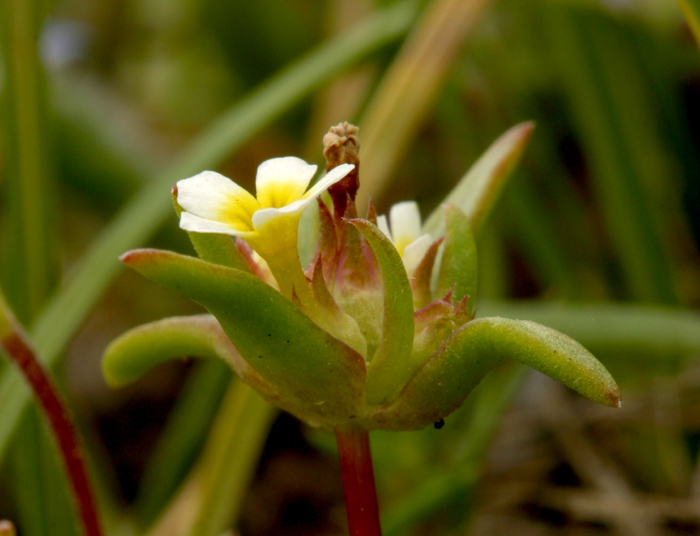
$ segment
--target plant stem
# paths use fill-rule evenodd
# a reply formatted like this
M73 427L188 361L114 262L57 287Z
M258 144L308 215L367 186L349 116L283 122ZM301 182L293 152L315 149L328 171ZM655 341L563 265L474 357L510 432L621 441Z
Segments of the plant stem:
M31 388L59 447L62 460L65 465L75 502L86 536L103 536L95 500L83 455L83 450L65 403L47 371L38 359L26 340L21 329L11 317L0 294L0 349L18 368Z
M358 428L350 427L335 430L342 471L350 536L381 536L381 532L376 491L372 463L368 432Z

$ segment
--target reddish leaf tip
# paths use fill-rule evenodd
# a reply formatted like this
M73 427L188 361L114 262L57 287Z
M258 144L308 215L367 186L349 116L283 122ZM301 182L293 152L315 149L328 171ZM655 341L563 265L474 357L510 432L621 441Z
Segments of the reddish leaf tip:
M618 389L608 392L606 396L609 407L618 408L622 408L621 395Z
M153 249L134 249L126 252L119 257L119 260L125 264L130 266L136 264L140 261L144 260L147 256L152 256L158 251Z

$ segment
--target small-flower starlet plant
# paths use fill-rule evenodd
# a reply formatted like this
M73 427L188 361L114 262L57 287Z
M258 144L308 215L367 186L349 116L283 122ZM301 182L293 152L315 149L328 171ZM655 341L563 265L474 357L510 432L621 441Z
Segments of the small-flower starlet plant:
M470 218L454 203L441 207L443 235L433 237L422 225L417 204L409 201L392 206L388 218L378 215L371 204L365 218L358 217L355 200L360 174L358 129L346 123L333 127L324 139L327 173L309 188L317 167L293 157L277 158L261 163L256 176L256 198L224 176L208 171L178 182L172 192L181 227L188 232L201 259L158 250L135 250L123 255L123 262L159 284L204 306L212 315L173 319L132 330L111 344L103 361L106 378L115 386L132 381L156 363L173 356L175 344L160 344L164 339L182 342L183 352L220 357L266 399L313 426L336 430L345 476L363 472L360 486L372 476L366 432L373 430L416 430L439 421L455 410L489 370L505 360L515 360L542 371L594 401L618 407L620 393L610 374L588 351L569 337L536 323L495 317L476 319L473 310L477 279L477 256ZM345 481L351 534L379 534L375 504ZM317 201L319 229L302 231L318 233L318 244L308 266L302 266L298 249L301 213ZM319 198L328 190L330 205Z

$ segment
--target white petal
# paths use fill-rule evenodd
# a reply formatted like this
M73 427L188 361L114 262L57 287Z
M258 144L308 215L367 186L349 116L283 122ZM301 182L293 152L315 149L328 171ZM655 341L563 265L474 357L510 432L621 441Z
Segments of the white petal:
M258 200L263 208L280 208L302 197L317 169L317 165L310 165L303 160L295 157L284 157L267 160L257 168L256 183L256 195Z
M180 219L180 227L186 231L204 233L218 233L244 237L253 235L253 232L249 232L241 231L223 222L206 219L190 213L182 211Z
M377 226L393 243L393 239L389 228L387 219L385 215L379 215L377 218Z
M221 213L231 208L233 199L239 204L246 207L246 210L257 208L257 202L251 194L226 177L218 173L210 171L204 171L188 179L180 180L177 184L178 193L177 202L185 211L206 219L221 220Z
M422 260L433 242L432 237L428 234L424 234L404 248L402 259L405 267L409 276L411 276Z
M306 199L314 199L331 186L341 180L354 169L354 165L350 164L342 164L337 166L331 170L316 183L303 197Z
M394 243L398 251L403 255L403 251L406 246L421 236L421 225L419 209L417 203L410 201L394 204L390 210L390 219L392 235L394 239Z
M312 199L301 199L281 208L266 208L256 211L253 215L252 220L254 228L258 231L259 230L272 220L280 217L294 215L300 215L303 211L310 203Z

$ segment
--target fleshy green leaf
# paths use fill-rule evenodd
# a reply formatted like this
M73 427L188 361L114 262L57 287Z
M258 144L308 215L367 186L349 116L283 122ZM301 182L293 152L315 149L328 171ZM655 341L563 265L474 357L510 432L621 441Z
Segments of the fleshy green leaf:
M332 426L335 419L346 419L354 415L361 400L366 372L364 359L356 352L321 329L300 310L277 291L250 274L170 252L154 250L136 250L123 255L122 260L143 275L166 288L203 305L216 317L229 338L241 355L258 373L278 390L282 399L288 398L308 409L305 419L313 421L311 415L315 416L319 424Z
M534 129L534 123L526 122L513 127L497 139L474 164L447 197L443 203L457 205L466 215L472 225L472 229L477 234L494 205L508 179L521 157ZM429 216L424 225L423 230L433 236L441 236L445 233L444 210L441 205Z
M447 205L445 209L446 229L445 247L442 257L438 276L436 294L438 299L443 296L453 287L453 298L456 303L466 296L470 296L473 304L477 289L477 255L476 246L469 221L463 212L454 205Z
M349 220L367 240L375 255L381 271L383 284L384 303L382 340L368 367L366 399L370 405L390 402L397 396L405 383L413 372L408 361L412 351L414 334L413 307L412 293L405 268L398 252L392 243L380 229L367 220L355 219Z
M186 356L210 358L218 358L224 361L240 375L244 377L249 374L255 374L229 341L216 319L209 314L183 317L173 317L134 328L113 341L107 348L104 355L102 365L105 378L112 387L119 387L135 381L156 365L169 360Z
M569 337L549 328L533 322L490 317L472 321L455 331L452 336L411 379L396 402L376 412L369 427L392 429L417 429L439 420L457 408L488 371L505 360L518 361L548 375L596 402L613 407L620 406L620 392L614 380L602 364L581 345Z

